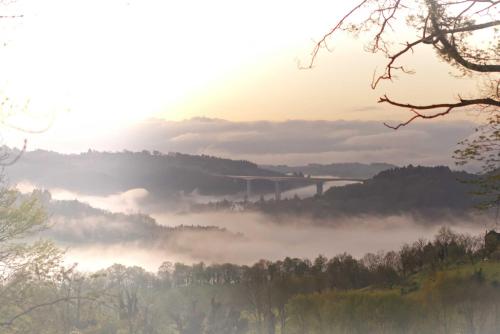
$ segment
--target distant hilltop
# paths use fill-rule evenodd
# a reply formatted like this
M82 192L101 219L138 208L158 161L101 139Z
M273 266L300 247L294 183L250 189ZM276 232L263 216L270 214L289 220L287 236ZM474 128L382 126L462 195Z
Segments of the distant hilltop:
M115 152L101 152L88 149L88 152L77 154L63 154L51 151L39 150L25 152L17 162L8 168L7 175L12 182L27 181L45 188L59 188L87 194L109 194L126 191L135 188L143 188L154 194L166 195L180 191L188 193L196 189L203 194L229 194L242 190L234 181L212 176L217 174L246 175L257 175L276 176L282 173L263 169L251 162L244 160L233 160L204 155L192 155L175 152L164 154L157 151L152 152L145 150L138 152L127 151ZM13 152L13 156L19 153Z
M244 192L246 181L223 178L217 175L238 175L283 176L280 172L263 169L256 164L245 160L234 160L205 155L192 155L175 152L164 154L158 151L141 151L101 152L89 149L87 152L78 154L63 154L51 151L39 150L25 152L17 162L7 168L6 172L9 182L14 185L20 182L26 182L42 189L63 189L83 195L105 196L124 192L134 189L145 189L148 194L147 200L152 204L168 205L184 195L194 193L207 196L220 196L231 195ZM266 193L274 191L274 184L267 182L254 182L253 187L254 193ZM6 149L12 157L19 156L19 151ZM283 189L294 187L294 184L286 184Z
M399 168L395 168L383 171L362 183L351 184L340 187L333 187L326 191L323 196L300 199L283 200L278 202L272 201L255 203L256 209L262 212L280 215L308 216L318 218L359 215L389 215L412 214L426 216L442 217L449 215L465 217L466 214L473 212L475 207L485 200L485 196L475 196L479 185L477 184L478 176L461 171L453 171L444 166L430 167L408 165L410 166Z

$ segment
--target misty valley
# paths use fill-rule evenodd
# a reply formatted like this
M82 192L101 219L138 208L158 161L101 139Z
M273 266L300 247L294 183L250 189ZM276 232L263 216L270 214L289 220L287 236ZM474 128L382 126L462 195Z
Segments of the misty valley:
M314 164L300 167L276 166L259 166L250 162L176 153L142 152L96 152L68 155L44 151L24 152L22 160L7 169L8 182L17 186L16 196L21 201L37 203L47 214L49 224L29 240L41 238L53 241L65 252L57 255L61 262L60 269L47 267L27 289L19 308L2 308L3 319L15 317L17 312L43 297L64 301L29 313L10 327L10 331L31 332L38 318L50 311L52 324L47 332L118 333L411 333L432 332L436 327L445 326L452 331L495 333L500 327L497 319L500 302L500 236L488 244L485 235L496 212L475 209L483 198L470 196L478 187L475 174L453 171L446 167L396 166L388 164ZM275 199L273 181L256 180L249 198L244 180L220 177L222 175L259 175L267 177L301 176L282 182L283 198ZM308 172L335 177L359 177L363 182L329 182L321 195L307 183ZM13 284L12 294L20 288Z
M0 334L500 334L500 0L182 0L0 0Z
M364 164L310 165L323 174L340 177L363 177L366 182L334 183L320 196L315 195L315 187L308 193L309 185L296 180L282 182L283 199L275 201L273 181L253 180L252 196L245 201L246 181L223 178L219 175L252 175L279 176L300 172L295 168L275 167L283 171L271 171L250 162L176 153L164 154L144 151L110 153L93 151L76 155L63 155L52 152L36 151L25 153L23 159L8 169L9 181L27 196L37 197L49 213L51 227L42 233L68 249L68 261L78 261L80 268L102 269L103 265L110 266L119 259L130 265L138 265L154 271L164 261L192 263L196 262L249 264L262 259L278 260L287 256L314 257L320 254L333 256L344 251L359 257L368 252L396 249L419 238L430 238L442 226L452 226L458 230L475 234L484 233L492 213L481 213L473 209L478 200L470 195L475 186L467 183L476 176L463 172L452 172L448 167L398 167L386 164ZM97 262L94 254L100 254Z

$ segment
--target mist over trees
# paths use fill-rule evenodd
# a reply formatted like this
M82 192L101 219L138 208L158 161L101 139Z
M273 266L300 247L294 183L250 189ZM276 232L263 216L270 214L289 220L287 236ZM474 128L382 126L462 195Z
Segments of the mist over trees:
M14 312L2 312L0 324L4 333L159 333L192 334L221 333L315 333L410 333L435 332L494 333L499 331L498 311L500 304L500 293L498 279L498 248L487 250L484 245L483 236L474 237L455 233L443 227L432 241L420 240L404 246L398 251L371 253L358 260L345 253L329 259L321 255L314 259L287 258L274 262L262 260L252 265L163 263L155 275L137 267L128 267L118 264L91 274L78 273L75 269L66 272L57 283L43 279L31 277L32 287L28 292L33 296L51 296L60 302L33 309L12 320Z

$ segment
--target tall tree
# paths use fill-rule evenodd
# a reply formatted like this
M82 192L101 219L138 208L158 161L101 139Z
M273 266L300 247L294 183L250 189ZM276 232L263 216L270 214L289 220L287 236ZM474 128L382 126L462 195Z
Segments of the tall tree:
M21 196L17 191L3 188L0 192L0 327L8 328L15 326L15 322L39 308L52 305L60 299L50 300L33 295L33 290L44 286L60 279L62 273L60 269L61 252L50 242L40 241L28 244L27 240L46 226L46 215L36 195L25 197Z

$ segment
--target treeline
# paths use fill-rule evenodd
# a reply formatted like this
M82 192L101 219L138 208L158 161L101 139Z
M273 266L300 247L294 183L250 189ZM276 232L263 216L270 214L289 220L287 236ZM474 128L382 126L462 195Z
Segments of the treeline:
M261 260L253 265L218 264L208 265L201 263L191 265L165 262L154 275L140 268L116 265L92 274L80 274L76 268L35 275L36 269L23 283L25 294L20 303L0 305L0 323L5 333L126 333L225 334L248 333L268 334L389 333L498 333L500 329L500 263L496 262L499 250L491 247L486 250L482 236L474 237L454 233L443 227L432 241L418 241L397 251L365 255L361 260L344 253L329 259L321 255L313 260L292 258L276 261ZM1 292L9 291L9 281L1 286Z
M355 178L370 178L385 170L391 169L396 167L395 165L383 163L373 163L369 164L359 163L343 163L321 164L310 164L299 166L275 165L261 165L262 168L283 173L292 173L314 175L320 175L324 176L326 175L338 177Z

